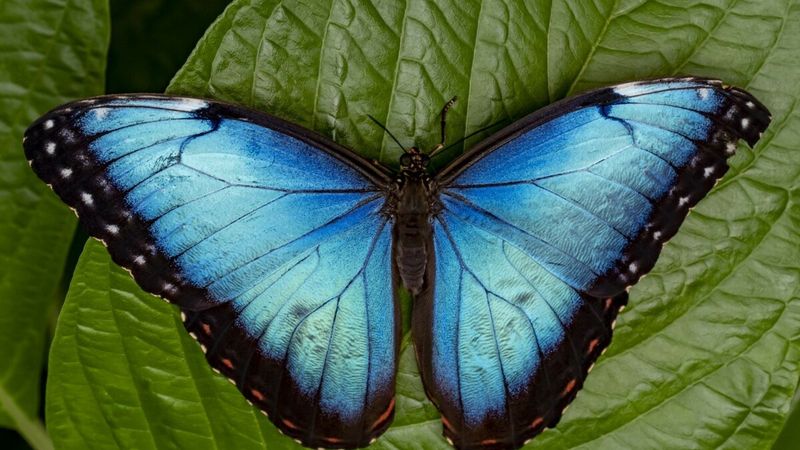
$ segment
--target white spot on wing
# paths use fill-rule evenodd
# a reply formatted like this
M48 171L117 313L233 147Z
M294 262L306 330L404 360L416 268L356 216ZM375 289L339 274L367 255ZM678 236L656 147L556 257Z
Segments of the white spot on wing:
M184 98L179 100L179 104L182 109L186 109L188 111L195 111L207 107L207 102L199 99L188 98Z
M89 206L93 205L94 201L93 200L93 196L87 192L83 192L81 195L81 199L83 203Z
M755 103L751 101L747 101L746 104L747 107L749 108L753 108L755 107Z
M714 171L714 167L708 167L704 169L704 176L705 178L709 178L713 173Z
M745 130L749 127L750 123L750 119L748 118L743 118L741 121L741 126L743 130Z
M72 142L75 140L75 136L73 132L70 130L66 128L61 130L61 134L63 138L66 142Z
M134 259L133 261L135 264L140 266L145 264L146 261L143 255L137 255Z
M48 142L45 146L45 150L48 155L52 155L55 153L56 145L54 142Z
M698 90L698 94L701 100L706 100L710 95L710 90L706 88L705 88Z
M638 264L634 262L628 266L630 272L634 274L637 272L638 268Z
M657 231L653 233L653 236L654 240L658 241L661 237L662 233L659 231Z
M635 95L638 91L639 86L641 82L629 82L618 85L614 87L613 92L617 94L622 96L626 96Z
M47 130L51 129L54 125L54 121L52 119L48 119L50 120L45 121L43 125L44 129Z
M69 178L73 172L72 171L72 170L68 168L65 168L60 171L60 173L61 177L67 179L65 178Z
M689 198L688 196L684 196L679 198L679 206L683 206L687 204L689 202Z
M119 232L119 228L118 226L113 224L110 224L105 227L105 228L110 234L115 235Z
M108 115L110 111L108 108L98 108L94 110L94 115L97 120L104 120Z
M728 155L733 155L735 152L736 148L736 144L732 142L730 142L726 145L726 149L725 150Z

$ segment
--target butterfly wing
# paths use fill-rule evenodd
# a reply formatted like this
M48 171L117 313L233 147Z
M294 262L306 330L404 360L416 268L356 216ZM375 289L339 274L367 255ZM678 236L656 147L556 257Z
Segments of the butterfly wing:
M65 105L42 117L27 131L23 147L34 170L77 213L90 234L105 242L115 262L130 270L140 286L165 298L183 308L187 328L200 342L211 365L226 376L284 432L309 446L344 447L364 446L387 427L393 413L394 380L398 343L397 307L394 302L390 263L391 231L382 212L386 175L328 140L280 120L231 105L202 100L157 96L108 96Z
M748 93L716 82L694 79L667 79L627 84L588 93L537 112L491 138L439 174L441 210L434 220L435 283L415 304L413 329L424 385L443 415L444 433L459 448L515 448L559 420L564 408L573 400L594 361L609 343L616 314L627 300L626 289L652 268L664 242L674 235L687 213L728 169L726 161L741 138L753 146L769 123L769 112Z

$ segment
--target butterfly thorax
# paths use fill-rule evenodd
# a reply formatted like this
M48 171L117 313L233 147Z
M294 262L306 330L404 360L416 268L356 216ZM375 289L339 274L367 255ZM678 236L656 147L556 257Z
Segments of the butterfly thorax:
M432 181L427 171L428 157L413 148L401 158L401 169L398 193L392 213L394 217L394 262L401 279L406 288L414 294L418 294L425 283L425 275L428 262L432 236L430 219L435 208L435 196L432 192Z

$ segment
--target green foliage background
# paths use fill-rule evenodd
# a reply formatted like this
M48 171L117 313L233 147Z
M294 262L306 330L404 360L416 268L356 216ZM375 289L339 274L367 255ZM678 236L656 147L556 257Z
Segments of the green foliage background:
M715 77L748 89L772 109L774 122L756 149L740 148L729 174L695 210L665 249L654 271L631 291L631 306L622 314L613 343L562 422L534 441L531 448L772 448L779 450L800 448L800 413L789 414L800 374L800 4L797 0L683 0L501 1L238 0L231 3L186 58L190 48L227 3L155 0L131 2L105 0L6 0L0 3L0 352L0 427L17 430L33 448L297 448L243 400L234 387L209 370L197 345L184 332L174 308L142 292L123 271L111 263L103 247L91 240L74 266L83 241L68 210L29 172L19 141L28 122L61 102L103 92L160 91L177 70L167 92L224 99L265 110L319 131L365 155L391 163L399 151L365 118L369 113L386 123L404 143L429 147L436 140L438 108L454 94L461 98L449 122L452 140L499 120L512 120L560 98L592 87L640 78L686 74ZM424 397L406 335L400 367L397 416L392 428L374 445L378 448L445 449L436 411ZM47 367L45 411L47 435L39 412L42 368ZM57 319L48 364L43 360ZM61 312L65 284L72 280Z

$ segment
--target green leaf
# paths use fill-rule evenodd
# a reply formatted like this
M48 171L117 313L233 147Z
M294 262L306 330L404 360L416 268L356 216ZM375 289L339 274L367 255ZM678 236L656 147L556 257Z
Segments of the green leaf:
M271 448L288 448L258 410L249 406L236 388L211 370L197 344L184 330L175 308L140 290L127 272L114 264L101 244L90 239L80 259L58 324L50 358L47 394L48 429L58 449L78 449L133 448L137 449L174 448L227 448L231 449L264 448L269 441Z
M786 419L800 372L800 206L800 152L800 113L800 3L788 0L687 2L675 0L646 1L554 2L436 1L408 0L404 2L239 0L232 4L206 34L169 88L170 92L220 98L264 110L322 132L366 155L392 164L400 151L366 117L369 113L385 123L404 143L429 148L437 139L437 113L447 98L460 96L448 127L452 141L499 120L512 120L564 96L597 86L646 77L688 74L717 77L750 90L773 110L774 123L755 150L741 148L728 175L688 218L679 235L667 245L654 272L631 291L630 308L622 314L614 342L591 374L584 389L558 427L533 441L534 448L770 448ZM395 422L374 448L447 449L436 411L425 398L406 335L398 377L398 404ZM54 353L84 351L82 365L98 373L91 383L79 380L58 387L95 424L113 420L122 413L148 417L153 408L133 408L131 403L93 400L78 390L111 388L117 381L103 367L117 363L117 353L95 351L57 337ZM130 308L130 331L91 335L97 343L121 342L131 351L144 343L135 326L149 330L155 318ZM52 420L90 436L101 429L67 417L66 408L48 400ZM71 295L69 307L79 310L108 295L108 285L100 283L90 295ZM64 316L80 329L94 329L103 322ZM112 293L142 300L143 295L129 283L129 291L116 286ZM107 257L92 251L83 264L107 265ZM164 389L149 373L130 382ZM169 315L175 334L183 337L179 322ZM196 370L194 382L211 382ZM283 437L269 443L278 446L291 443ZM168 371L171 364L148 364ZM252 411L240 402L240 415ZM119 269L105 269L116 278Z
M33 174L25 160L21 144L23 130L37 117L61 102L102 92L104 80L105 54L108 41L108 6L105 0L83 1L52 0L48 1L4 0L0 5L0 309L0 344L4 360L0 367L0 426L17 428L29 439L35 439L37 410L48 316L54 306L55 294L62 276L64 261L76 223L74 216Z

